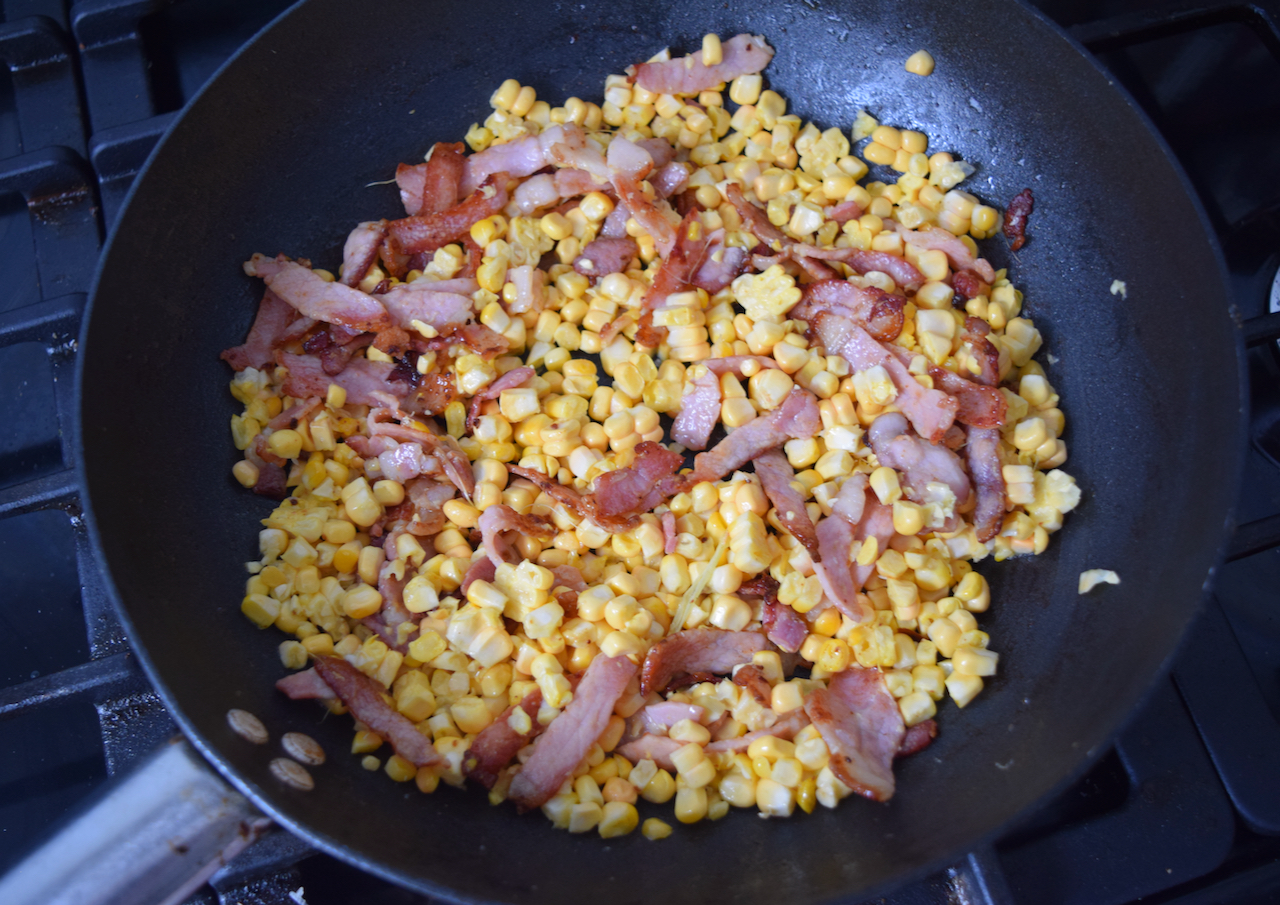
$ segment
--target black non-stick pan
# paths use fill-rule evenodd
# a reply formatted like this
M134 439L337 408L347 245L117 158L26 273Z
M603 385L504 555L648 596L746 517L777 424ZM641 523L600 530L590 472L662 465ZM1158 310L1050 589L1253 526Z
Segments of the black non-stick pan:
M1135 106L1092 61L1036 13L1013 2L641 2L628 5L310 1L291 10L214 78L160 145L116 227L98 277L82 348L82 461L94 533L135 648L184 732L212 763L274 818L328 852L443 899L527 902L696 903L856 900L956 857L1071 780L1106 744L1168 662L1212 575L1235 494L1242 400L1238 346L1218 255L1185 179ZM861 107L884 122L920 130L979 169L966 187L998 207L1029 186L1037 198L1026 247L1013 257L999 238L984 250L1000 266L1009 265L1052 356L1042 355L1068 418L1066 440L1085 500L1043 557L978 567L992 579L994 607L980 620L1001 655L1001 673L965 712L944 703L935 745L898 765L898 793L888 805L855 800L780 822L744 813L682 829L661 844L636 835L608 841L554 831L541 817L488 806L482 794L445 789L429 796L364 771L349 753L350 723L276 693L279 635L259 631L239 614L246 560L256 557L256 523L271 507L233 483L228 373L217 352L243 340L262 288L239 271L249 254L287 252L336 268L342 239L357 221L397 215L395 186L376 185L438 140L455 140L484 115L493 88L512 76L555 104L572 95L598 99L604 77L665 47L693 50L704 33L761 32L778 51L766 77L802 117L847 130ZM266 769L278 751L250 746L227 728L229 707L255 712L273 733L304 730L331 752L310 793L282 787ZM1077 596L1080 571L1115 568L1123 584ZM938 61L928 79L906 73L902 61L923 47ZM1127 284L1127 297L1110 293L1114 279Z

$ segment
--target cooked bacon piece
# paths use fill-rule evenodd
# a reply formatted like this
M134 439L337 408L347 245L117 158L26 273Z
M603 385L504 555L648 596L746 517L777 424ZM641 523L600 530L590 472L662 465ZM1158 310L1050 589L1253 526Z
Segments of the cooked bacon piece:
M281 344L290 324L299 318L297 311L268 288L264 293L245 343L225 350L219 356L235 370L240 371L250 367L260 368L272 362L275 351Z
M416 320L442 331L465 324L475 316L471 296L435 290L435 284L422 279L414 282L400 285L377 297L386 309L395 323L406 330L415 329L412 322Z
M462 237L477 222L503 209L508 201L506 186L509 174L496 171L462 202L444 211L408 217L390 222L388 226L388 241L394 253L405 254L432 252Z
M758 575L741 583L738 593L767 598L776 595L780 587L780 583L766 572Z
M389 647L402 653L407 653L407 644L418 633L414 625L407 631L401 631L400 627L412 621L413 617L403 603L403 590L411 576L406 574L396 578L393 560L395 556L395 537L403 531L399 529L386 536L384 543L391 555L380 569L377 587L383 599L382 610L360 621L375 631Z
M419 443L425 452L437 458L450 481L469 498L475 489L475 479L469 460L451 437L438 435L404 424L397 424L387 419L397 414L401 417L407 417L388 409L372 409L368 421L370 436L385 436L403 442ZM387 401L375 397L374 404Z
M555 580L556 586L563 586L575 592L586 591L587 585L581 573L575 566L564 564L551 567Z
M664 305L668 296L686 289L705 256L709 241L696 212L689 212L673 232L673 247L662 255L662 260L643 301L643 308L637 340L644 345L656 348L666 336L665 328L652 326L652 310Z
M392 325L388 313L378 300L356 289L337 282L328 282L312 270L282 256L272 259L255 253L244 265L245 274L261 277L275 294L302 314L327 323L340 324L362 332L376 332Z
M761 668L753 663L743 666L735 671L732 679L734 683L747 690L758 703L765 707L770 707L772 689Z
M531 482L543 492L571 510L580 518L594 517L594 504L591 497L580 493L572 487L561 484L555 479L535 470L516 465L508 465L508 471Z
M1003 425L1007 416L1007 403L1002 394L995 387L978 384L948 369L937 366L929 362L926 373L933 379L935 388L953 399L956 403L955 420L965 424L986 428L997 428ZM906 370L915 356L908 350L895 345L888 348Z
M659 641L650 648L644 660L641 683L642 693L661 692L678 675L699 672L718 674L728 674L734 666L751 661L753 654L767 648L768 642L762 633L750 631L728 631L700 628L680 631Z
M1006 490L1000 456L1000 430L969 427L966 454L968 467L976 488L976 504L973 515L975 531L979 540L985 543L997 535L1002 525L1006 509Z
M990 387L997 387L999 383L999 352L988 338L990 327L986 322L970 315L965 321L961 334L962 341L968 344L974 359L979 364L979 371L971 378L979 384Z
M403 484L411 479L427 472L430 466L420 444L416 443L399 443L394 449L381 453L377 458L383 477Z
M327 339L330 335L326 330L315 333L303 346L304 351L318 353L323 371L330 376L335 376L343 371L358 351L372 344L375 337L371 334L362 334L342 345L335 344ZM403 378L399 375L394 373L389 379L398 381ZM324 346L318 349L313 346Z
M718 376L709 369L690 379L691 390L681 398L681 409L672 423L671 439L689 449L704 450L719 419L722 402L720 381Z
M656 94L696 94L731 81L741 75L761 72L773 57L774 51L760 36L740 34L722 44L722 61L712 66L704 65L701 50L687 56L660 62L646 62L635 66L635 83Z
M822 428L816 399L809 393L799 388L794 388L782 405L736 429L712 449L696 456L693 483L701 481L715 481L766 451L780 446L789 439L814 436Z
M416 766L434 766L444 762L428 739L418 732L414 725L384 700L382 687L344 659L322 656L314 660L316 671L344 703L356 719L387 740L397 754Z
M867 430L867 439L881 464L902 472L905 478L903 489L908 498L916 502L926 502L926 486L932 482L945 484L954 493L957 507L964 507L970 499L971 486L960 458L943 444L931 444L909 432L908 420L899 413L893 412L879 415Z
M557 169L553 178L559 198L570 198L596 191L609 193L613 191L610 183L606 180L597 179L589 171L570 168Z
M618 746L617 752L634 764L638 764L641 760L648 759L664 769L675 771L676 767L670 757L685 744L663 735L646 734Z
M894 757L902 745L905 734L903 718L879 671L852 665L831 678L827 687L814 690L805 700L804 708L830 750L829 766L836 777L856 793L877 801L886 801L894 795L895 785L892 767Z
M396 180L406 212L410 216L442 212L458 204L459 188L466 162L464 155L465 146L461 143L440 143L434 144L425 163L412 166L401 164L397 167Z
M568 705L551 723L535 744L531 756L510 784L509 797L525 810L539 807L553 796L582 760L605 729L615 705L638 668L625 655L611 658L600 655L592 660Z
M671 162L663 164L658 164L655 159L655 171L649 176L649 180L659 198L667 198L683 190L687 184L690 173L690 165L682 162Z
M473 396L470 403L466 420L466 428L468 432L474 431L481 413L482 406L486 401L497 399L503 390L519 388L535 376L535 370L531 367L519 367L511 370L494 381L488 386Z
M994 269L984 258L977 258L959 238L945 229L931 225L927 225L917 230L912 230L892 220L884 221L897 231L906 243L923 250L943 250L954 271L973 270L984 282L993 283L996 275Z
M746 249L736 246L725 246L725 230L719 229L712 232L708 238L708 244L702 261L690 278L690 283L694 286L705 290L712 295L723 290L746 269L750 256Z
M601 474L593 483L596 513L606 518L638 514L650 511L657 505L676 493L681 482L674 480L683 461L681 456L652 441L644 441L636 446L634 462L630 466Z
M640 736L646 734L664 734L679 721L686 719L700 723L707 712L703 706L672 701L658 701L643 708L634 715L629 722L634 729L633 736Z
M654 162L648 151L624 138L616 137L609 143L606 160L611 180L620 200L625 203L636 221L652 238L657 249L664 259L670 254L676 242L675 229L662 210L651 201L641 188L640 181L654 169Z
M775 594L770 594L765 597L762 616L762 625L768 639L786 653L798 653L809 632L807 624L791 607L778 601Z
M798 708L783 715L771 726L748 733L738 738L714 741L703 747L707 754L743 752L747 750L752 742L760 738L771 736L785 740L790 740L811 721L804 710Z
M809 552L815 562L821 559L816 532L805 505L804 495L793 485L795 473L785 455L775 449L759 454L755 459L755 472L760 479L764 490L773 505L781 523Z
M952 279L952 286L957 298L964 301L981 296L988 296L992 288L971 271L960 271L953 274Z
M1010 242L1010 249L1017 252L1025 244L1026 238L1025 230L1029 216L1033 212L1034 200L1031 188L1027 188L1014 197L1008 207L1002 229L1004 235Z
M444 528L445 517L442 511L443 504L456 497L457 489L455 485L424 477L412 479L405 485L406 494L413 513L405 528L408 532L417 536L432 536Z
M855 371L867 370L877 365L883 366L889 374L898 392L895 403L908 418L919 435L932 442L940 442L954 422L959 403L949 395L937 389L927 390L916 381L906 366L891 350L901 347L883 345L850 319L820 312L816 317L815 329L828 353L841 354Z
M866 622L871 616L868 607L859 600L860 584L855 584L849 561L849 550L855 538L855 527L842 518L832 516L820 520L816 529L822 555L821 560L814 563L814 570L820 581L826 596L839 610L856 622Z
M545 727L536 719L542 700L542 692L536 689L523 697L518 706L530 719L530 730L525 734L517 733L508 723L517 706L510 706L475 737L463 758L463 768L466 776L477 781L487 789L492 789L496 783L502 770L510 764L520 749L542 733Z
M413 343L414 350L420 353L431 351L448 353L451 348L458 345L465 345L468 352L479 355L487 361L508 350L509 344L505 337L482 324L468 323L460 327L449 327L436 338L421 340L415 339Z
M893 523L893 510L892 506L882 504L874 494L869 494L867 500L867 506L862 520L855 530L854 539L863 542L873 537L877 540L877 550L882 552L888 548L889 543L896 533ZM860 591L877 566L873 563L865 566L855 566L852 573L855 586Z
M394 364L355 358L339 375L326 375L319 357L277 353L277 361L290 372L283 386L284 392L296 398L324 397L330 384L337 384L346 390L348 404L379 405L380 401L373 393L388 393L397 397L407 394L411 388L406 382L395 380L392 376Z
M514 548L514 540L509 536L513 533L517 536L532 536L547 540L555 536L556 530L550 520L538 515L521 515L505 503L488 506L482 513L477 524L481 532L485 551L495 566L508 562L515 562L520 558Z
M527 216L542 208L555 204L560 200L561 194L557 186L557 178L548 173L542 173L530 177L519 185L512 194L512 199L521 213ZM579 172L566 170L561 172Z
M622 238L598 238L589 243L583 248L581 253L573 262L573 267L578 273L597 280L609 274L622 272L637 255L637 247L635 241L627 236Z
M915 266L905 259L891 253L839 247L822 248L804 243L797 242L790 246L790 255L800 264L802 258L815 258L829 261L834 260L845 264L861 275L876 270L886 274L899 286L910 291L915 291L925 282L925 278Z
M334 700L338 697L333 690L313 667L306 670L288 675L276 682L276 688L287 695L290 699L297 700L307 699Z
M790 259L790 248L797 243L770 222L765 211L748 201L737 182L728 182L726 188L728 200L743 219L747 227L762 244L764 249L784 255L786 259ZM814 280L835 279L839 276L833 269L815 258L802 256L797 260ZM752 261L757 270L762 270L774 263L781 263L781 260Z
M258 465L259 475L253 489L255 493L281 502L288 496L287 483L287 475L282 466L265 461Z
M875 287L860 288L844 279L814 281L804 287L800 303L791 310L790 316L813 323L821 312L849 319L867 331L875 339L888 342L896 339L901 332L904 322L905 298L887 293Z
M539 135L531 136L504 143L492 145L485 150L465 158L463 175L458 187L459 195L469 195L497 173L503 172L517 178L531 175L549 165L548 152L551 146L564 138L564 127L552 126Z
M474 580L481 580L492 583L496 575L496 566L488 556L484 555L474 561L465 574L460 590L465 595L467 589Z
M443 413L447 407L458 395L454 376L450 371L434 370L421 375L417 391L401 402L408 411L431 415L438 415Z
M661 523L664 535L664 554L669 555L675 553L678 545L678 536L676 522L676 517L673 512L667 511L662 514Z
M361 222L349 235L344 245L341 281L346 286L356 287L364 277L375 260L387 233L387 222L383 221Z
M938 726L935 720L929 719L914 726L907 728L902 742L898 750L895 754L895 759L912 755L928 747L937 736Z
M847 478L842 485L836 498L832 502L832 513L841 517L853 525L860 523L865 509L866 499L866 491L869 485L869 481L867 475L863 473L855 473Z
M863 212L861 205L854 201L844 201L828 208L825 211L827 218L842 224L849 220L856 219L862 216Z

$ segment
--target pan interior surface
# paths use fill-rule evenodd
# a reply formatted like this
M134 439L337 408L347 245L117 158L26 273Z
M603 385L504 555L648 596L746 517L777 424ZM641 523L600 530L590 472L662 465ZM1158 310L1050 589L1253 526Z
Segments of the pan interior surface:
M336 0L313 0L296 8L232 62L193 104L138 182L102 263L82 355L83 465L93 523L117 598L143 662L190 737L236 782L288 826L342 857L427 893L456 901L639 903L660 889L669 905L722 899L736 902L856 900L960 853L1063 784L1109 739L1167 661L1199 602L1233 497L1240 400L1236 346L1219 265L1182 177L1131 106L1085 58L1033 13L1007 2L937 3L775 3L755 14L736 4L528 5L481 0L463 5L385 3L376 13ZM778 52L765 77L803 119L847 130L861 107L886 123L918 130L979 169L964 187L1000 208L1027 186L1037 198L1026 248L1012 261L1002 239L987 242L983 252L1010 273L1054 358L1045 366L1069 420L1065 438L1085 500L1043 557L977 568L993 580L993 608L979 620L1001 656L1001 673L965 712L941 704L939 738L925 753L898 763L898 794L887 806L849 799L839 809L770 822L747 813L679 829L668 842L571 836L510 807L489 808L482 794L445 789L429 796L364 771L349 751L351 722L277 694L279 635L258 632L238 611L258 522L273 506L234 484L228 419L236 410L219 350L243 342L262 287L239 270L251 253L287 253L336 270L345 233L358 221L398 215L396 187L378 184L440 140L456 140L487 113L490 92L510 76L555 104L570 96L599 100L605 76L660 50L693 51L707 32L763 34ZM224 714L234 706L256 713L273 734L306 731L330 752L310 794L283 788L266 771L275 746L252 747L229 731ZM1087 568L1115 568L1124 583L1080 598L1076 576ZM906 73L902 61L923 47L938 61L928 79ZM1125 299L1108 291L1117 278L1128 285ZM669 807L641 812L672 820Z

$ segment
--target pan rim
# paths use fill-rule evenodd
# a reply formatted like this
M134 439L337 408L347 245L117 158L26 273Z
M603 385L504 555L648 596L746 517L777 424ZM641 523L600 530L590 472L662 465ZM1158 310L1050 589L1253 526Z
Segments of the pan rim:
M362 855L325 834L296 822L272 803L273 794L240 774L199 731L181 708L146 650L135 640L139 635L106 562L97 518L92 505L82 443L84 352L77 357L75 376L76 419L75 471L82 493L84 516L92 549L102 569L105 589L128 635L130 645L151 682L187 738L225 779L245 794L280 825L335 857L389 880L454 902L484 901L432 883L424 877L408 875ZM1181 628L1178 638L1142 690L1133 697L1122 718L1106 729L1084 758L1039 797L1027 803L1014 817L1004 820L968 845L930 861L892 880L866 888L865 895L872 896L916 880L989 845L1019 819L1061 793L1092 767L1168 676L1170 666L1187 641L1188 631L1226 555L1247 448L1248 383L1243 336L1237 325L1233 335L1239 408L1235 418L1235 453L1224 488L1231 494L1214 560L1202 583L1200 603ZM1024 0L1016 3L1038 26L1065 40L1074 51L1089 62L1142 125L1178 177L1178 186L1191 203L1216 267L1213 281L1233 311L1225 260L1203 203L1167 142L1135 100L1079 42ZM101 279L127 209L155 163L190 111L250 49L309 2L301 0L280 14L216 70L166 130L126 195L121 214L104 244L89 292L81 328L80 343L87 339Z

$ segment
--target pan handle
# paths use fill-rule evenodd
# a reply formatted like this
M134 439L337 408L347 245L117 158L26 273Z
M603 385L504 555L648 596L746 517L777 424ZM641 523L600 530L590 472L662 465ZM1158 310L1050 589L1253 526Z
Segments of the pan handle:
M184 739L178 738L156 750L136 769L106 791L100 799L0 880L0 902L16 905L102 905L127 902L142 905L172 905L186 900L206 879L271 824L247 800L215 773Z

